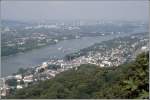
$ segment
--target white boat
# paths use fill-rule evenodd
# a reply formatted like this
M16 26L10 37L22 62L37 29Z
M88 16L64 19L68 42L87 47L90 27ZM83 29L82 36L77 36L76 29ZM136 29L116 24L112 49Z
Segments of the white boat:
M62 50L62 47L59 47L58 50Z

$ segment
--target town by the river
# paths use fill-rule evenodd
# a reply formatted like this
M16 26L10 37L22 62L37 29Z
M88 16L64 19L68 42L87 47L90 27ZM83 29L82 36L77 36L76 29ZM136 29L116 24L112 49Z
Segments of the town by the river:
M120 34L113 35L115 34L93 37L84 37L77 39L65 40L60 42L55 45L51 45L38 49L34 49L34 50L22 53L18 53L13 55L7 56L2 57L1 59L1 63L2 69L1 67L2 72L2 76L6 76L11 75L16 72L20 68L27 68L34 67L42 63L43 62L48 60L52 58L61 58L68 54L75 52L79 50L90 46L96 43L101 43L99 42L110 40L118 37L122 37L130 35L136 32L132 32L128 33ZM145 30L141 30L137 32L141 32Z

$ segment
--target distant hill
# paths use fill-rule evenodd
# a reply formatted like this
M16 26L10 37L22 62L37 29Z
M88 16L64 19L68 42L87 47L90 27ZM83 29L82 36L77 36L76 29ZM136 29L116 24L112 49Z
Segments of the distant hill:
M12 20L1 20L1 23L2 27L22 27L27 26L32 24L24 22Z
M58 75L54 78L40 83L36 85L16 91L15 93L8 97L9 98L17 98L21 99L28 98L46 98L53 98L53 99L57 98L61 98L66 99L66 98L75 99L84 99L92 98L105 99L109 99L109 98L113 99L122 98L126 99L131 98L129 99L135 98L133 99L140 98L149 98L149 57L148 53L143 53L139 55L138 55L135 61L131 62L127 64L121 65L117 67L101 68L97 66L91 65L82 65L76 70L72 69L68 71L62 73Z

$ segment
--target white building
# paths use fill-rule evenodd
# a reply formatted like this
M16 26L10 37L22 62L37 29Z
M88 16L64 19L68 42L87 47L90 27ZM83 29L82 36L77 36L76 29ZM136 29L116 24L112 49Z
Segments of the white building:
M18 74L19 75L15 75L15 77L17 80L21 80L22 79L22 75Z
M41 68L45 68L44 69L48 67L48 63L47 62L43 62Z
M102 61L102 63L107 65L110 66L111 66L111 62L104 60L106 61Z
M145 47L144 45L141 49L142 51L146 51L147 49L146 45Z
M24 87L21 85L17 85L17 89L22 89Z
M33 82L33 75L27 75L29 76L25 76L23 79L24 82L27 83Z

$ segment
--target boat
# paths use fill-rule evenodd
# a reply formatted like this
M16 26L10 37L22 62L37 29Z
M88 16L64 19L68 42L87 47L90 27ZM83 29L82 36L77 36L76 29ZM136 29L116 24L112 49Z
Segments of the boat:
M62 47L59 47L58 50L62 50Z

